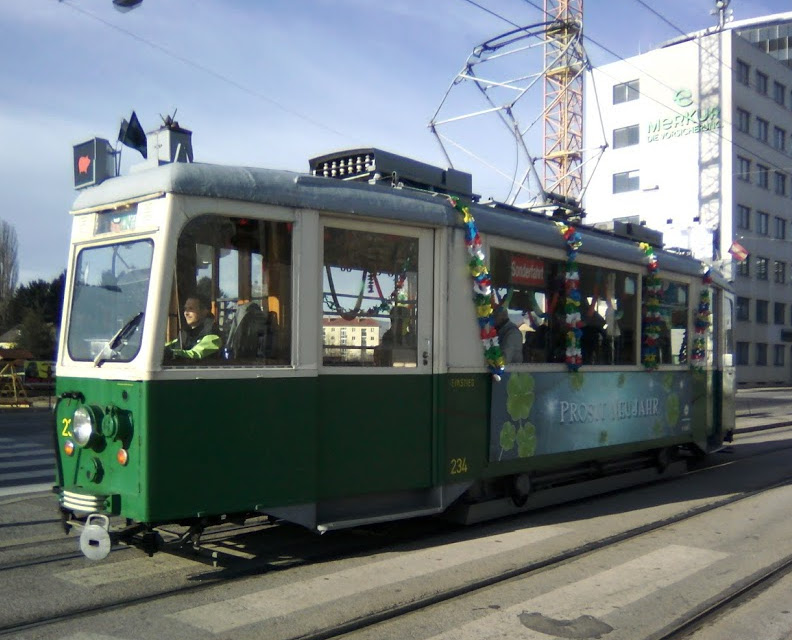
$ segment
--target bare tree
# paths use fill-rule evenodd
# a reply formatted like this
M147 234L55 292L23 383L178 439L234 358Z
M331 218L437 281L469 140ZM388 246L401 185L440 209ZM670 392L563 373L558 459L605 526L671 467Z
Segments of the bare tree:
M4 220L0 220L0 320L4 319L5 313L16 288L18 276L18 244L16 232L13 226Z

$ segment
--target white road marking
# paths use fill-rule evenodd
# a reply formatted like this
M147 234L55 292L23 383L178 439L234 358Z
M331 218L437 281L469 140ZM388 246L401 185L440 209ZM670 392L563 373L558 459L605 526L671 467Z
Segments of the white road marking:
M137 579L146 578L178 570L200 567L206 567L201 562L164 554L158 554L142 563L139 558L98 565L87 568L62 572L54 574L57 578L85 588L92 588L114 583Z
M0 459L16 459L21 456L44 455L54 456L54 451L53 449L31 444L23 445L2 446L0 453Z
M567 533L570 529L557 526L548 526L527 529L481 539L471 540L412 552L400 553L381 561L332 573L291 585L263 590L236 598L183 610L170 616L187 624L215 633L222 633L247 625L290 614L305 609L369 591L378 587L392 586L396 583L462 565L470 561L500 554Z
M47 483L21 485L6 487L0 487L0 497L7 496L23 495L29 493L50 492L54 483L54 477L53 480ZM1 504L7 504L17 501L13 500Z
M51 477L54 483L55 473L55 466L54 464L48 469L44 469L33 471L6 473L0 474L0 480L4 481L13 480L19 480L35 478Z
M520 621L519 616L525 613L534 613L557 620L573 620L585 615L601 620L604 616L623 608L663 588L670 586L727 557L727 553L672 544L617 566L510 607L495 614L490 615L435 636L429 640L457 640L462 637L483 640L518 637L522 640L549 640L546 634L525 627Z
M64 637L60 640L124 640L124 638L120 636L112 636L88 632L78 632Z
M49 467L54 469L55 463L54 456L51 454L45 457L41 457L22 459L18 459L12 462L0 462L0 470L16 468L23 468L27 467L49 465Z

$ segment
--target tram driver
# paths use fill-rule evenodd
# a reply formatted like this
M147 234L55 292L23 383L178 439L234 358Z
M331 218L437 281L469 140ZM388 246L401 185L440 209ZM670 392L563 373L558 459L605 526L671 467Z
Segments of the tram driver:
M165 358L198 360L219 354L222 343L217 325L211 311L209 302L201 295L195 294L189 296L185 302L183 310L185 325L180 331L179 337L165 346Z

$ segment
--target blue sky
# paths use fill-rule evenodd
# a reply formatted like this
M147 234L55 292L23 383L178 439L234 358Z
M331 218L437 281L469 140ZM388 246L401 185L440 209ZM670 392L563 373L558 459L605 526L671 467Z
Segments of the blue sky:
M160 116L175 112L180 125L192 130L196 161L307 171L309 158L343 148L375 146L437 165L447 164L427 125L448 87L474 46L512 27L467 0L391 0L377 3L364 0L147 0L137 9L123 14L113 9L111 0L0 0L0 70L0 138L3 142L0 165L5 197L0 217L14 224L19 240L20 284L36 278L53 279L66 265L73 191L71 168L71 145L97 135L115 142L120 121L135 109L146 131L159 127ZM636 0L584 0L586 48L594 66L617 59L595 42L625 58L647 50L685 31L694 31L714 24L711 0L669 0L645 2L667 19L667 23ZM541 12L524 0L475 0L477 4L522 26L542 21ZM737 20L789 10L788 0L733 0L731 7ZM486 197L503 198L502 187L484 177L487 173L468 158L451 157L456 167L474 174L474 190ZM132 149L123 150L122 170L141 159ZM491 147L495 141L481 138L473 143Z

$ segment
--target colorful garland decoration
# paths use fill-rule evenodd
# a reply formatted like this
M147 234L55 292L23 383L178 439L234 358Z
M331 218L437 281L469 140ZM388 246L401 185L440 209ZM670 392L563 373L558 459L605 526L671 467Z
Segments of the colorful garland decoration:
M659 353L658 342L661 331L661 326L663 322L660 311L660 302L659 297L662 287L661 281L658 275L658 262L653 247L647 243L642 242L638 245L648 259L648 274L644 280L645 310L644 315L642 360L645 370L650 371L656 369L659 365L658 351Z
M709 285L712 283L711 270L707 269L702 277L702 286L696 317L694 323L694 334L691 362L691 367L695 370L703 370L706 362L706 334L711 324L710 293Z
M580 342L583 324L580 310L581 304L581 298L579 288L579 272L576 260L578 252L582 244L581 234L573 227L562 222L555 222L567 243L567 256L565 276L565 322L564 331L566 338L565 360L569 371L577 371L582 363L582 355Z
M486 361L489 369L496 381L500 381L501 375L505 369L505 361L499 343L497 332L494 323L493 314L491 281L488 269L485 263L485 256L481 247L481 241L474 218L468 206L461 204L459 198L449 196L449 202L460 214L465 227L465 241L470 257L468 265L473 282L473 297Z

